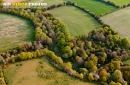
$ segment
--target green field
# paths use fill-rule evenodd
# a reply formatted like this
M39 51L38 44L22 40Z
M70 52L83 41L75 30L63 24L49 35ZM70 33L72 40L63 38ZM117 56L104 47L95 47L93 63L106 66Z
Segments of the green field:
M128 37L130 40L130 7L124 9L122 9L114 12L105 16L101 17L101 21L102 19L104 23L110 25L113 29L114 27L115 31L119 32L120 36L123 37Z
M94 12L95 15L99 16L100 14L109 12L117 8L115 7L102 2L99 0L81 0L83 1L79 0L70 0L72 1L76 3L77 3L78 6L84 6L84 7L92 12Z
M95 15L99 16L100 14L109 12L117 8L113 6L112 6L100 1L101 0L81 0L83 1L79 0L69 0L72 1L76 3L77 3L78 6L82 6L91 11L92 13L93 11ZM29 1L32 2L43 2L48 4L48 6L55 4L58 4L66 1L70 1L68 0L38 0L40 1L34 0Z
M122 62L125 64L126 64L130 65L130 59L127 60Z
M122 5L126 5L130 3L130 0L111 0L109 1L116 3L114 4Z
M58 18L66 24L68 29L72 36L75 36L81 34L87 33L94 29L96 29L102 26L92 17L88 14L81 10L72 6L65 6L63 7L58 8L48 11L49 12L54 15L54 16Z
M65 73L58 70L51 66L51 65L48 60L44 57L40 59L34 59L21 62L17 63L11 64L9 68L5 69L4 70L4 74L6 82L7 83L8 81L8 84L6 85L94 85L96 84L85 82L84 82L80 80L68 75ZM42 71L39 73L36 71L38 70ZM41 77L38 75L42 75L43 73L43 76ZM21 67L20 65L21 63Z
M19 45L17 44L28 41L33 41L34 39L34 27L33 27L31 22L25 19L15 16L6 14L0 13L0 53L8 50L14 48L15 48Z
M79 0L70 0L72 1L76 3L77 3L78 6L84 6L84 7L92 12L94 12L95 15L99 16L100 14L109 12L117 8L115 7L102 2L99 0L81 0L83 1ZM67 1L69 0L65 0Z

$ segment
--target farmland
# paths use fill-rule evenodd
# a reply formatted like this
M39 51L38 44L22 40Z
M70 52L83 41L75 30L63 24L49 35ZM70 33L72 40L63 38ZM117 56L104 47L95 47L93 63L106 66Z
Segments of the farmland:
M122 9L107 15L103 17L101 17L101 20L103 20L103 22L109 25L113 28L116 30L114 31L117 31L121 36L122 37L126 37L130 39L130 35L129 37L130 33L130 28L129 30L130 24L130 15L129 17L130 13L130 7L127 8L123 9Z
M127 60L122 63L130 65L130 59Z
M94 85L96 84L84 82L70 76L60 71L59 71L50 65L49 61L44 57L40 59L34 59L30 60L17 63L11 64L9 68L4 70L6 83L8 80L8 85L26 85L24 84L31 85L76 85L74 84L79 85ZM41 71L44 75L45 76L41 77L38 74L37 70L41 70ZM46 76L51 76L50 78L46 78ZM50 71L53 74L49 74ZM44 68L41 68L42 67Z
M57 17L59 19L66 24L67 27L72 36L80 35L81 34L85 34L93 30L94 29L100 28L101 26L93 17L79 9L75 7L71 6L64 6L66 7L62 7L51 10L48 12L50 13Z
M91 12L92 12L96 15L98 16L103 13L111 12L112 10L116 9L116 7L109 5L98 0L81 0L83 1L77 0L70 0L72 1L76 3L77 3L77 5L84 7ZM69 0L54 0L56 1L52 0L47 1L49 0L38 0L40 1L34 0L29 1L32 2L43 2L48 4L48 6L55 4L63 3L64 2Z
M111 2L115 2L113 3L123 6L121 5L126 5L130 3L130 0L111 0Z
M81 0L83 1L75 0L70 0L72 1L64 0L29 0L29 2L40 2L47 3L49 7L45 8L36 7L30 8L17 8L11 7L10 9L0 6L0 12L2 12L0 15L0 62L0 85L5 85L4 82L8 85L98 85L130 85L130 36L129 38L130 32L129 28L130 26L130 9L129 5L117 9L116 6L113 6L108 3L97 0ZM65 3L63 3L64 1L69 1ZM5 15L4 13L9 13Z
M100 14L109 12L115 9L116 9L116 7L109 5L98 0L81 0L83 1L77 0L70 0L76 3L78 4L76 5L82 6L91 11L92 13L93 11L95 15L99 16Z
M35 40L34 39L34 27L33 27L31 22L22 18L11 15L0 13L0 18L1 16L0 21L0 53L6 51L17 47L19 43L31 41Z

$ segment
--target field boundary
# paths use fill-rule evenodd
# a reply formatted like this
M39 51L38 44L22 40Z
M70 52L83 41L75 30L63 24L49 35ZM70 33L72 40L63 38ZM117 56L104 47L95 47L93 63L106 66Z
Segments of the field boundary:
M118 8L124 8L130 6L130 3L126 4L128 5L124 5L122 6L117 4L109 0L108 1L106 0L99 0L101 1L109 4L117 7Z

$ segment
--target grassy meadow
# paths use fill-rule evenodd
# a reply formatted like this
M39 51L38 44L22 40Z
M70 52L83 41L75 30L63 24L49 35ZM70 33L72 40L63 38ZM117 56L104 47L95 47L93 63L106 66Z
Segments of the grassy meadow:
M47 57L43 57L40 59L34 59L25 61L12 64L6 69L4 69L4 74L6 83L8 80L8 84L6 85L96 85L96 84L85 82L82 81L66 74L66 73L60 71L56 69L49 63L48 59L45 58ZM38 75L40 75L43 74L43 76L42 77ZM37 72L39 70L42 72Z
M34 27L33 27L31 22L25 19L15 16L7 14L0 13L0 53L6 51L17 47L19 43L31 41L35 40L34 39Z
M81 0L83 1L79 0L70 0L72 1L76 3L77 3L78 6L82 6L89 10L91 11L89 12L94 12L95 15L99 16L100 14L109 12L117 8L113 6L112 6L100 1L101 0ZM69 0L65 0L67 1Z
M130 39L130 7L129 7L122 9L109 14L105 16L101 17L101 21L102 19L104 23L110 25L113 29L114 27L115 31L117 31L120 35L122 37L126 37Z
M111 2L113 2L119 5L126 5L130 3L130 0L111 0Z
M126 64L130 65L130 59L127 60L122 62L125 64Z
M94 29L100 28L101 26L95 19L88 14L81 10L75 7L71 6L66 6L58 8L48 11L48 12L52 14L66 24L68 29L72 36L75 36L80 34L84 34L89 32Z
M101 0L81 0L83 1L79 0L69 0L74 2L78 4L76 5L82 6L91 11L92 13L93 11L95 15L99 16L100 14L109 12L117 8L113 6L112 6L100 1ZM55 4L58 4L66 1L70 1L68 0L37 0L39 1L35 0L31 0L28 2L40 2L47 3L48 6Z

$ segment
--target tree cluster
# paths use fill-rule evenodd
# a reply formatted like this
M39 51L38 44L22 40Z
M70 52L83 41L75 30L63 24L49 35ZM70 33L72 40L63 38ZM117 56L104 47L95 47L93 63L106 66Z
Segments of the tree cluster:
M127 82L124 80L127 80L129 85L129 69L127 65L124 70L123 67L122 61L130 58L130 50L129 52L130 46L130 41L126 38L120 38L120 37L117 32L110 28L106 27L91 31L90 33L73 37L70 34L67 30L65 25L58 19L56 19L53 15L43 11L45 10L37 8L33 9L11 9L13 8L8 9L4 8L0 8L0 11L17 15L25 18L31 20L36 28L35 31L35 41L33 42L23 43L19 45L17 49L7 52L0 54L0 64L4 64L3 69L7 67L9 62L13 63L17 61L25 60L33 58L42 56L46 56L50 59L52 64L59 69L64 71L70 75L72 75L81 79L88 81L93 81L100 82L100 84L119 85L127 85ZM74 4L76 7L76 3L70 2L70 1L66 3L63 4ZM58 56L54 53L56 51L57 53L57 51L62 55ZM43 49L47 48L51 50ZM52 48L54 52L51 52ZM84 10L83 6L82 9Z

